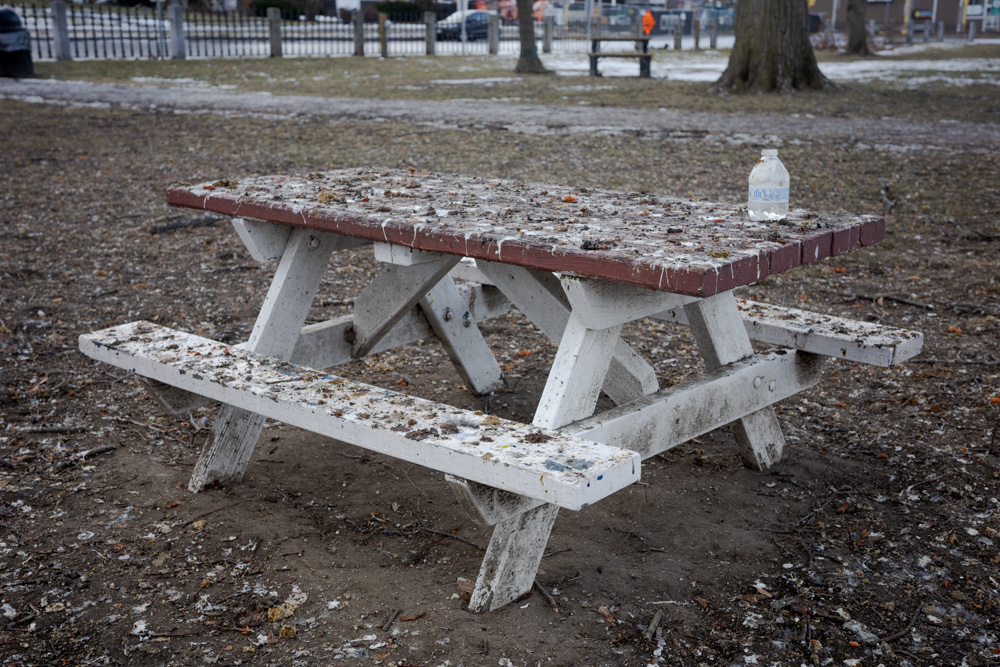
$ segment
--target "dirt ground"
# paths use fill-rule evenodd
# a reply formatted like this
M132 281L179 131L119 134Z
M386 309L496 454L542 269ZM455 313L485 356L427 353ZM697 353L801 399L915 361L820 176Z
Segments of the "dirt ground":
M999 199L997 146L940 143L928 151L905 140L867 142L863 122L850 135L780 145L798 206L888 214L888 236L878 246L765 280L742 293L754 298L921 330L927 339L923 356L891 371L834 361L819 386L777 406L789 449L779 466L763 474L744 468L726 431L716 432L643 463L641 482L581 512L560 512L537 578L559 606L557 610L538 593L487 616L468 613L462 594L476 573L489 533L461 509L440 474L269 422L242 483L190 495L184 487L216 412L207 408L181 419L164 415L131 376L85 359L75 347L78 334L142 318L230 342L245 340L274 267L254 262L225 223L189 225L196 214L167 208L162 193L169 182L366 165L414 168L739 200L760 145L738 137L741 115L732 113L733 133L530 135L473 124L449 129L393 119L290 117L0 100L0 286L0 660L9 665L810 665L1000 665L1000 446ZM438 344L430 341L353 362L342 374L506 417L529 420L554 349L515 311L482 327L507 376L509 389L485 398L467 392ZM624 333L653 362L664 387L701 372L700 361L686 330L648 321ZM317 321L346 312L375 265L368 254L355 250L336 257L311 314ZM769 121L780 137L782 116Z

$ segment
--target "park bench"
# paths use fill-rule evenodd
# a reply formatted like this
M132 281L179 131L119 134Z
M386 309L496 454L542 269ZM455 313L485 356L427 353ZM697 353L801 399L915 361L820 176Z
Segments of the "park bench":
M602 58L622 58L639 60L639 77L648 79L651 75L651 63L652 55L648 50L650 37L646 35L602 35L590 37L591 49L588 54L591 76L601 76L598 67L598 61ZM631 42L635 44L635 50L629 51L606 52L601 50L601 43L612 43Z
M98 360L135 372L162 403L178 412L208 400L222 402L212 437L195 466L188 488L240 481L267 417L443 472L460 500L494 530L469 604L473 611L493 610L529 591L559 508L579 510L638 480L642 460L728 423L748 465L764 469L780 459L785 441L771 406L819 382L826 357L884 366L899 364L921 351L920 333L738 299L732 291L769 275L875 243L885 234L883 218L790 213L788 224L750 223L741 207L625 193L389 170L353 169L299 177L275 176L171 188L169 203L231 216L236 230L255 260L279 262L248 341L234 346L146 322L135 322L80 336L81 351ZM511 303L559 347L530 426L341 378L323 369L432 335L438 339L472 392L485 394L503 385L502 371L476 323L505 312ZM621 337L623 324L652 317L689 326L707 366L706 374L662 390L652 366ZM368 245L382 267L356 297L352 314L304 327L311 302L335 251ZM594 414L602 390L617 406ZM753 340L779 347L755 353Z

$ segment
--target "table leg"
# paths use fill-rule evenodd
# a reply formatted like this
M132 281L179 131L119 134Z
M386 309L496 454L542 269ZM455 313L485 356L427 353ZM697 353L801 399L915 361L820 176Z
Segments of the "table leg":
M290 236L246 347L252 351L282 360L289 359L332 253L342 243L339 236L297 228ZM223 404L213 431L212 438L199 457L187 488L196 493L215 480L224 483L241 480L266 419L259 415Z
M434 332L468 387L477 394L486 394L503 386L504 378L496 358L483 337L468 306L468 301L460 293L451 276L446 275L419 301L420 307Z
M561 340L569 318L570 306L558 279L550 273L527 269L515 266L479 261L477 265L480 271L552 341L558 344ZM626 403L657 391L658 385L655 369L620 338L615 345L612 358L602 389L617 404Z
M555 360L533 422L537 427L554 429L592 414L619 339L620 324L601 330L588 329L571 313L566 324ZM548 538L558 513L558 507L546 504L523 511L514 503L510 503L516 514L496 523L470 602L470 609L474 611L490 611L511 602L530 590ZM492 498L481 498L479 504L487 504Z
M491 611L510 603L531 590L546 543L558 512L558 506L545 504L496 524L469 603L470 610L476 612Z
M746 331L733 292L727 292L683 306L691 329L709 371L733 362L751 357L754 353L751 341ZM767 407L740 419L732 424L732 432L746 464L759 470L767 469L780 460L784 445L784 438L773 408Z

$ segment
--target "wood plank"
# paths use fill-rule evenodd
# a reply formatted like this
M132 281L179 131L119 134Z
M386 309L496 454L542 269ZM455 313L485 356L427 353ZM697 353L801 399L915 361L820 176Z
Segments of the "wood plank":
M777 350L727 365L693 379L564 427L562 431L581 438L596 440L638 452L645 459L772 405L818 383L822 375L823 357L796 351Z
M328 264L332 252L344 242L342 237L307 229L295 229L291 234L246 345L246 349L279 359L288 359L293 351L296 340ZM215 422L211 439L200 454L188 485L189 490L197 492L214 481L227 483L241 480L264 425L264 417L231 405L223 405Z
M374 256L377 261L405 266L434 262L441 259L441 253L429 252L383 242L374 242Z
M547 503L496 525L479 573L469 604L469 609L474 612L486 612L495 610L512 602L531 590L546 544L559 508Z
M878 323L859 321L792 308L779 306L737 298L737 304L747 332L752 340L766 344L792 348L845 360L883 367L898 365L920 353L923 345L923 335L919 332L896 328ZM674 309L657 314L653 318L688 325L688 319L683 309Z
M630 322L662 311L666 309L678 308L693 301L693 297L679 295L631 286L580 278L573 276L561 275L560 282L575 316L587 327L593 329L601 329Z
M487 394L503 386L505 382L504 377L496 358L475 323L475 318L451 277L445 274L419 302L420 309L452 361L467 387L479 395Z
M561 340L533 419L533 424L539 427L554 429L594 413L600 390L612 359L620 330L620 325L598 330L586 328L572 313Z
M367 355L374 347L419 300L458 262L458 258L441 256L436 261L407 266L385 264L356 298L354 304L354 356L359 358Z
M263 221L236 217L231 220L234 229L254 260L260 262L276 261L281 257L293 228Z
M81 336L81 351L90 357L136 373L306 430L483 484L571 509L580 509L638 480L640 469L638 454L602 444L567 437L555 432L460 409L349 380L230 347L215 341L141 321Z
M318 229L433 252L457 255L696 296L709 296L759 281L765 276L820 259L874 243L885 235L884 217L791 211L785 223L777 225L748 221L744 204L686 200L642 193L618 192L399 170L348 169L306 176L270 176L242 179L223 186L205 184L171 188L166 195L170 204Z
M693 302L684 306L691 330L708 369L714 370L739 360L750 358L754 354L751 342L744 329L732 291ZM731 429L744 462L749 466L759 470L767 469L780 460L785 443L783 433L772 408L766 407L747 415L732 423Z
M311 324L302 328L290 361L296 364L318 369L330 368L353 360L353 345L347 340L353 327L353 315L345 315L327 321ZM434 336L434 332L418 305L414 306L397 322L395 326L372 347L368 354L379 353ZM509 313L510 303L499 290L492 286L474 285L459 285L458 289L463 303L477 323Z

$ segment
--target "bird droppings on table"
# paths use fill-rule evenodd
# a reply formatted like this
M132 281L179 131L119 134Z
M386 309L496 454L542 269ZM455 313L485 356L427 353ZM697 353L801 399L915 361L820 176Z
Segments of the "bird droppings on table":
M286 175L227 180L227 185L175 186L168 191L169 203L230 215L262 218L283 224L298 225L421 249L593 277L612 277L620 283L707 297L782 271L878 242L886 231L882 217L829 215L794 209L783 223L750 222L743 205L652 196L643 193L615 192L399 170L354 169L298 176Z

